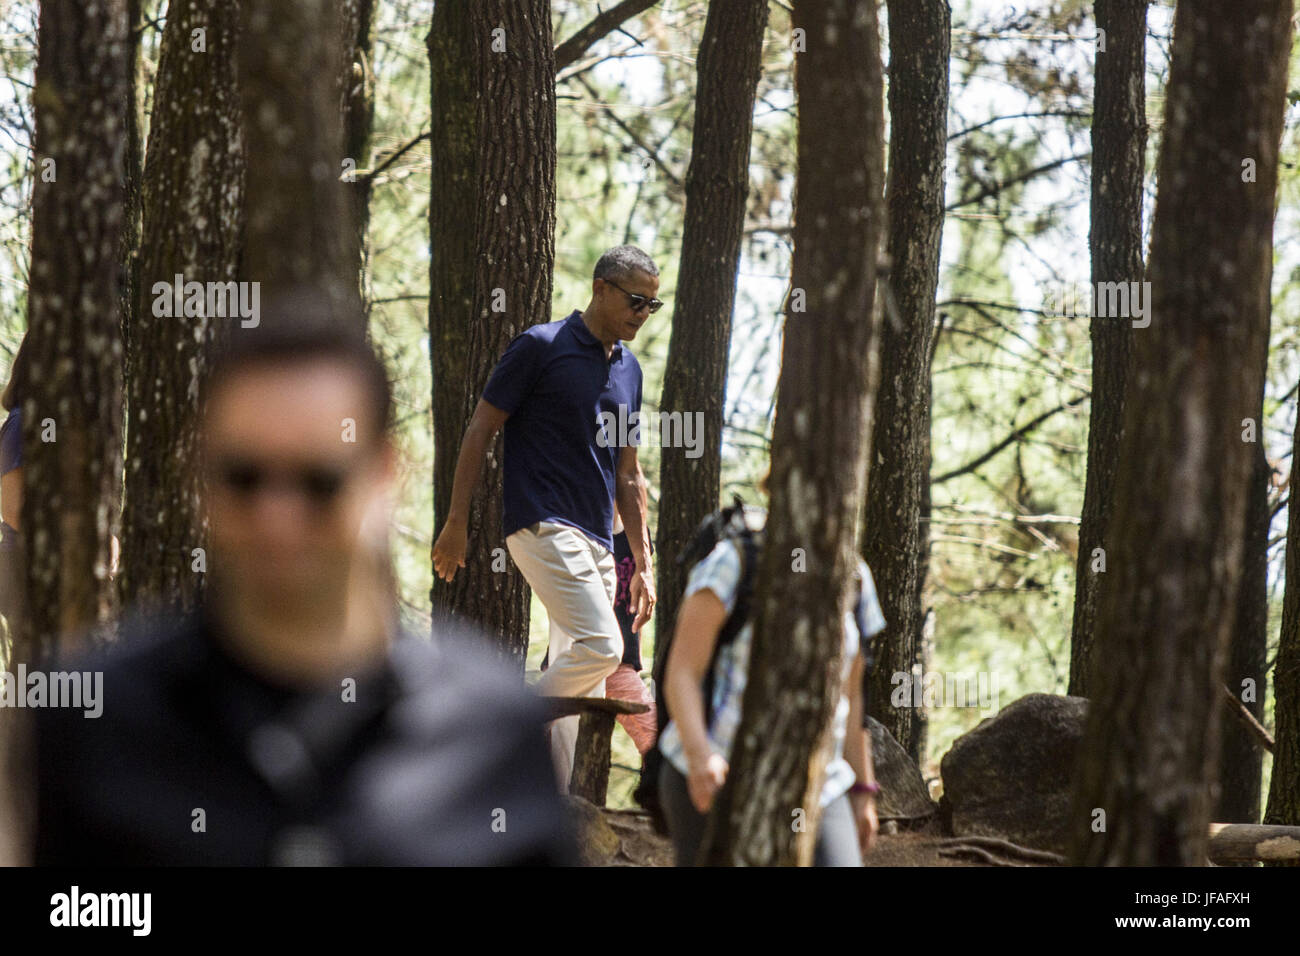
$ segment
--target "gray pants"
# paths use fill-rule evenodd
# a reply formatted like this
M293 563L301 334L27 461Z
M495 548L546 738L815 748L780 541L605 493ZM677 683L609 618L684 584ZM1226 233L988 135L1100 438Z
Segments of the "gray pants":
M686 778L665 759L660 767L659 794L673 844L677 866L693 866L703 839L707 817L697 811L690 800ZM814 850L814 867L862 866L862 862L851 803L847 792L823 809Z

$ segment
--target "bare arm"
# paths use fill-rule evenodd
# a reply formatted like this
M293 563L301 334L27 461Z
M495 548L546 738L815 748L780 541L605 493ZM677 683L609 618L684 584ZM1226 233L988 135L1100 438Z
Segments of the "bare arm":
M434 545L432 556L435 573L446 581L453 580L457 567L464 567L465 559L469 506L481 476L482 464L491 443L510 415L480 398L465 433L459 451L453 484L452 499L444 526Z
M863 675L865 664L863 656L859 653L855 657L845 689L849 696L850 706L843 755L854 771L856 783L870 784L875 782L870 735L863 725ZM873 846L878 828L874 793L854 793L852 799L855 819L858 829L861 852L865 855Z
M11 470L0 478L0 517L15 530L20 530L20 523L22 499L22 466Z
M706 812L724 781L728 768L726 760L714 751L707 734L703 686L718 637L727 617L725 605L713 591L706 588L689 595L680 607L675 634L670 646L666 680L663 692L682 742L688 768L688 791L697 810Z
M616 478L616 501L625 532L635 563L635 571L630 588L630 601L637 614L632 627L633 632L639 632L644 623L650 619L656 599L647 520L647 496L645 479L639 464L636 446L625 446L620 453Z

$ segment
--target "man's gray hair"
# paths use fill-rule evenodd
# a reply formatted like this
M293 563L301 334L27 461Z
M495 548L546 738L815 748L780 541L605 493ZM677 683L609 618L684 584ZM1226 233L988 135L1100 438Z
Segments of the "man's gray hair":
M641 272L653 276L659 276L659 270L651 257L641 249L632 245L622 245L608 250L598 259L593 272L593 278L617 281L631 278L634 272Z

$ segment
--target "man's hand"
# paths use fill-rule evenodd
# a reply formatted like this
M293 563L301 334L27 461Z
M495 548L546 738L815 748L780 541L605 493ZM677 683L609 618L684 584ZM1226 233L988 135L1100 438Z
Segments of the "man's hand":
M447 520L433 547L431 555L436 575L446 581L452 581L458 567L464 567L466 562L468 513L488 447L509 416L509 412L497 408L480 397L463 438L457 460L451 500L447 513Z
M657 599L654 584L654 577L652 569L648 566L635 572L630 583L629 602L630 608L637 614L632 626L633 633L639 633L643 624L650 620Z
M850 799L857 828L861 854L865 857L874 846L879 827L874 794L859 792L850 794Z
M707 813L718 791L724 783L729 769L728 761L715 751L702 762L692 762L688 764L689 774L687 780L689 795L692 803L700 813Z
M432 556L435 573L445 581L449 582L454 578L457 568L464 567L467 548L467 523L464 519L448 518L433 547Z

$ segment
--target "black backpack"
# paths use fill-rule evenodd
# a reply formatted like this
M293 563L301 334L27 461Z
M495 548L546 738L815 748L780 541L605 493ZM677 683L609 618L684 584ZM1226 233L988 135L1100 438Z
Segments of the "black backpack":
M735 495L733 505L710 514L701 523L691 541L676 559L677 565L691 569L725 539L734 541L740 553L741 571L735 603L720 632L711 656L703 687L706 726L712 723L713 683L717 660L721 651L733 641L750 616L755 578L763 540L763 525L766 515L763 509L746 505L740 495ZM667 664L672 637L670 633L661 640L657 634L653 672L656 702L656 744L644 755L641 777L632 798L649 812L657 832L667 836L667 828L658 792L658 778L664 758L657 742L671 719L662 689L665 685ZM864 695L873 662L870 639L863 637L861 643L866 662L864 677ZM860 635L866 635L865 605L859 597L854 611ZM865 696L862 722L866 723Z

